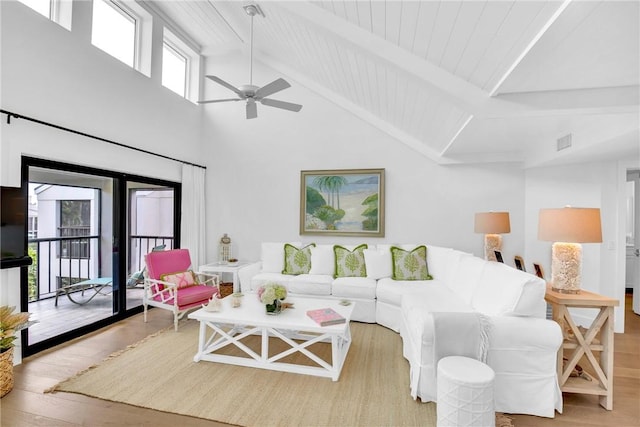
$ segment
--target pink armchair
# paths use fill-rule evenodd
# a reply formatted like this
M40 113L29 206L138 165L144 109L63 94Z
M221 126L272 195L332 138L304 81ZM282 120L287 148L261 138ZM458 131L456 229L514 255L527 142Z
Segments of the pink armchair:
M148 276L144 281L143 305L144 309L144 321L147 322L147 313L148 305L172 311L174 315L174 325L176 332L178 329L178 321L190 310L207 304L210 298L214 295L220 296L218 276L196 273L191 270L191 261L188 249L175 249L170 251L151 252L145 256Z

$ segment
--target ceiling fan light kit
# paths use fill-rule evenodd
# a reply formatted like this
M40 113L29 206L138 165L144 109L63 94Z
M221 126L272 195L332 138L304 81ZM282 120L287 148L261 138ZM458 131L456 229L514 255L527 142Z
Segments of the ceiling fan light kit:
M238 98L219 99L202 101L197 102L201 104L227 102L244 100L246 103L246 119L252 119L257 117L257 102L267 106L283 109L290 111L297 112L301 111L302 105L268 98L267 97L292 86L286 80L279 78L266 85L261 87L253 85L252 77L253 73L253 18L257 15L265 17L265 15L261 8L256 4L250 4L242 7L251 18L250 47L250 82L249 84L236 87L216 76L208 75L206 77L211 80L230 90L236 94Z

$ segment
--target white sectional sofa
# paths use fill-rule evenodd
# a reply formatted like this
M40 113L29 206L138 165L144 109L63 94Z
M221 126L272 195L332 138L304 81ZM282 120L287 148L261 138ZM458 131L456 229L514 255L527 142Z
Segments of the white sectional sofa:
M484 351L486 362L495 372L495 410L502 412L554 417L556 411L562 412L562 396L558 385L556 370L557 352L562 342L562 334L557 323L546 319L545 282L537 277L500 263L487 261L453 249L427 245L426 267L430 278L426 280L395 280L392 247L410 251L422 245L414 244L391 245L387 244L369 245L363 252L366 269L366 277L334 277L336 267L333 252L334 245L320 244L310 247L311 263L308 273L294 275L282 273L285 268L284 242L262 244L261 262L240 271L241 291L250 293L266 282L276 282L286 285L291 295L351 300L355 305L352 320L380 324L401 334L404 354L409 363L410 394L424 402L436 400L436 370L444 339L439 340L436 331L442 331L442 321L435 328L436 313L469 313L467 317L482 319L488 324ZM298 249L304 247L301 242L287 242ZM339 245L350 251L359 245Z

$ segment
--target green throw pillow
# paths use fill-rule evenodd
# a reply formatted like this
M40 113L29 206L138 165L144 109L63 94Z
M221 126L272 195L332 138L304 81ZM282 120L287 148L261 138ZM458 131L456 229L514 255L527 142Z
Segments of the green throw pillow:
M342 246L334 245L335 265L335 277L366 277L366 268L363 250L368 248L367 244L362 244L350 251Z
M287 243L284 246L284 269L281 274L291 275L308 274L311 268L311 247L315 247L314 243L308 245L300 249Z
M426 259L427 255L427 247L423 245L409 251L396 247L391 247L393 271L392 279L396 280L432 280L433 278L429 273Z

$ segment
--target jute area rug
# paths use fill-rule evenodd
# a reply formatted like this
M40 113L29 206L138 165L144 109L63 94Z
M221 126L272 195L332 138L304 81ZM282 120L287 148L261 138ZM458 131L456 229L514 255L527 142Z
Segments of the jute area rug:
M106 400L244 426L436 426L436 405L413 400L409 393L409 363L402 357L401 340L398 334L378 325L355 323L351 325L353 341L339 380L334 382L327 378L249 368L202 361L198 363L192 361L197 349L198 323L191 320L181 322L179 332L174 332L172 328L153 335L96 365L56 385L48 392L59 391L77 393ZM326 360L331 360L330 344L318 343L312 347ZM260 343L259 337L251 336L243 342L256 351ZM291 355L286 360L314 364L303 355ZM498 415L497 425L510 426L510 418ZM271 347L287 348L278 340L270 339ZM228 349L227 354L240 354L233 349Z

